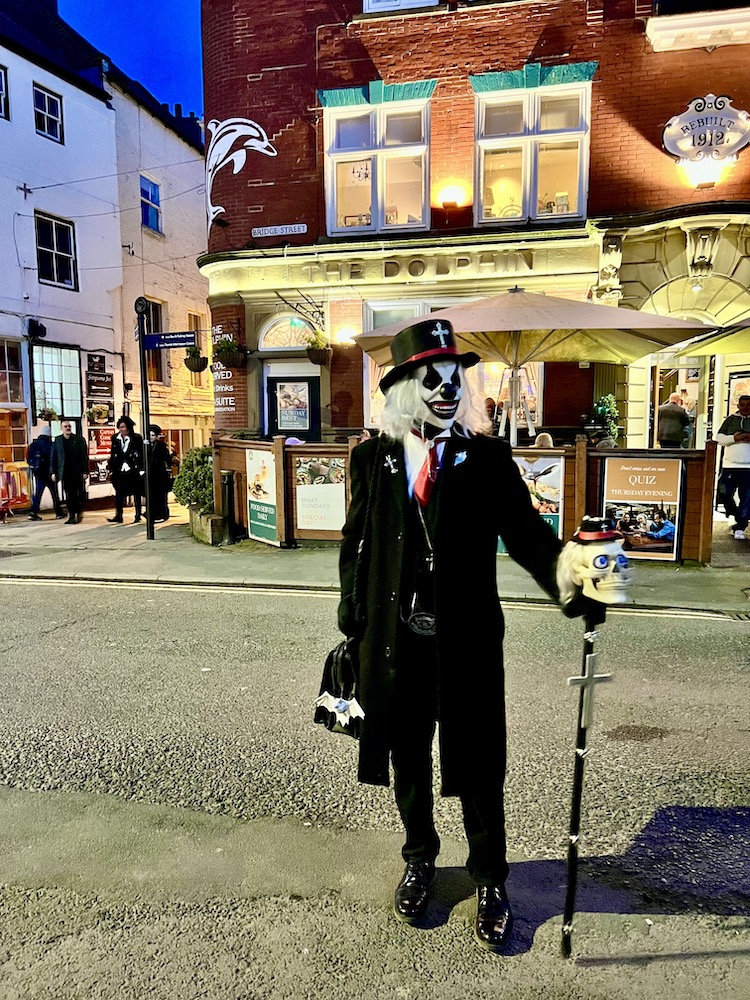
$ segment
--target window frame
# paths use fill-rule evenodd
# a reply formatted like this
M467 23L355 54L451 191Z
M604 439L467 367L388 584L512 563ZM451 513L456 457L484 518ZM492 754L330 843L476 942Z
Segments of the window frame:
M37 279L39 284L71 291L79 292L78 262L76 246L76 235L74 222L40 211L34 211L35 244L37 257ZM60 252L55 248L41 247L39 243L39 233L38 224L41 219L52 224L54 234L57 226L64 226L70 229L70 236L71 254L69 255ZM71 284L64 282L41 277L40 256L41 251L53 253L53 261L56 261L57 255L68 258L71 262L71 271L73 280ZM57 244L56 234L52 241ZM57 266L53 268L57 273Z
M201 314L190 311L187 311L187 318L188 330L194 331L196 335L196 345L199 349L202 356L207 356L207 330L205 326L205 317ZM205 372L196 372L190 371L190 381L193 388L205 388L204 378Z
M32 104L34 115L35 128L36 134L46 138L61 145L64 145L64 129L63 96L34 81L32 84ZM46 119L58 122L59 128L59 135L56 136L45 130L41 130L37 125L36 118L37 114L42 114ZM59 108L59 118L49 113L47 105L48 98L52 98L58 102ZM37 92L41 93L45 99L45 110L37 108L36 101L36 96Z
M324 174L327 232L329 236L339 236L386 232L425 231L431 229L429 180L430 176L430 98L416 100L357 105L324 109L325 170ZM422 159L422 220L416 223L395 223L387 221L386 186L386 162L409 157ZM338 221L336 177L338 164L352 164L371 159L371 211L369 224L353 226L339 226ZM405 114L419 112L421 116L422 142L386 145L386 128L389 115ZM337 122L353 118L370 117L370 145L362 148L354 147L348 148L335 146Z
M74 421L80 430L83 413L83 392L81 366L81 348L75 345L50 343L52 344L33 344L30 351L31 367L31 386L34 415L43 407L51 407L57 414L57 424L67 419ZM64 377L64 371L75 372L76 377L68 379ZM75 394L65 390L75 386ZM54 374L55 378L45 378L50 373Z
M165 385L167 381L165 375L165 367L162 349L145 350L147 382ZM144 315L146 334L164 332L163 302L147 297L148 309ZM158 329L153 328L156 309L159 317Z
M0 65L0 119L6 120L10 121L10 101L9 92L8 69L5 65Z
M161 185L145 174L139 173L139 188L141 212L141 224L143 228L153 233L163 234L162 219L162 212L160 200ZM145 198L143 192L143 183L144 181L149 185L156 189L156 195L158 200L155 202L149 198ZM156 227L152 226L148 222L144 221L144 207L155 211L156 215Z
M363 0L363 13L377 13L389 11L396 11L425 8L433 7L437 7L442 0Z
M477 228L495 225L524 225L530 222L573 221L586 220L589 183L590 154L591 100L592 86L590 81L576 83L489 92L476 95L475 116L474 223ZM553 145L572 141L579 144L578 169L577 207L576 211L545 213L538 210L539 152L541 145ZM521 213L517 216L484 217L484 160L487 153L520 147L522 155L522 198ZM567 96L578 96L580 113L577 127L541 131L541 107L544 98L563 98ZM487 109L518 103L522 105L522 129L519 133L487 137L484 133Z

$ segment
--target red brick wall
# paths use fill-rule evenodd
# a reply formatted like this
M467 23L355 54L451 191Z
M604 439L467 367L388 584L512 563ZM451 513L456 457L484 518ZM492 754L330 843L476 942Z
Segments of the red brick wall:
M265 128L279 154L272 158L250 150L246 166L235 176L228 165L216 174L213 202L225 206L227 227L212 226L210 250L219 251L244 247L250 242L252 226L306 222L308 235L283 239L309 244L325 233L322 179L323 145L322 116L317 106L317 89L360 85L376 79L393 82L437 77L439 81L431 105L431 180L433 192L445 181L461 179L472 187L474 148L474 100L468 74L516 69L531 61L545 65L596 60L599 64L592 95L590 215L594 217L655 210L684 204L750 198L750 152L742 154L729 179L710 191L696 191L681 183L673 159L661 149L661 133L666 120L684 110L691 99L709 92L733 96L735 108L750 109L750 75L746 70L748 46L726 46L709 53L702 49L654 54L644 34L645 0L567 0L480 6L406 16L373 17L351 22L362 9L358 0L274 0L258 18L257 5L249 0L203 0L206 120L247 115ZM263 247L281 242L263 238Z

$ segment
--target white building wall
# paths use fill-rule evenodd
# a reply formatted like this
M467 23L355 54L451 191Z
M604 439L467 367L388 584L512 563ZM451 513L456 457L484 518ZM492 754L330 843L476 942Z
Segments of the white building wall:
M206 244L204 171L202 155L114 83L108 83L116 113L117 146L122 243L133 248L123 250L123 283L121 296L127 381L134 385L130 394L131 414L140 427L140 376L137 346L132 333L136 323L134 302L140 295L160 302L164 330L183 331L188 329L188 312L200 316L202 330L209 327L207 303L208 283L194 263ZM207 444L213 423L213 395L210 371L203 372L200 387L192 384L191 376L183 363L185 352L181 349L163 353L164 382L149 381L150 419L169 432L170 441L178 446ZM140 174L159 185L162 233L156 233L141 223Z
M39 320L48 330L43 345L65 345L80 348L82 394L85 402L84 373L87 367L87 351L106 354L106 370L114 374L115 406L122 403L123 372L120 352L119 288L122 281L115 132L115 114L106 102L0 45L0 64L7 68L10 118L0 120L0 337L22 342L24 370L24 401L27 433L30 439L42 428L32 410L31 377L29 350L25 338L29 317ZM40 283L38 274L34 214L36 210L74 224L77 266L77 290ZM62 97L64 143L59 143L36 133L33 102L34 82ZM0 409L18 409L18 404L0 403Z

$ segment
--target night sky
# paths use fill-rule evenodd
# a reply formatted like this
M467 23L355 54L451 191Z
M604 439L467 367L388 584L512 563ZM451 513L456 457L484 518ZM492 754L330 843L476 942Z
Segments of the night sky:
M145 86L161 103L182 103L184 115L193 110L200 117L203 111L200 22L200 0L95 0L59 0L58 7L61 17L114 62L125 73Z

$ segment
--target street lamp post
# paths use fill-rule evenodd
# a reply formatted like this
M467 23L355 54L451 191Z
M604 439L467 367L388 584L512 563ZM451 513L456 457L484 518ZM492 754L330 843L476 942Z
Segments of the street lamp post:
M146 511L146 532L148 540L154 540L155 536L154 530L153 511L151 500L151 491L148 447L150 418L147 365L145 349L146 327L145 317L148 310L148 300L143 297L137 297L134 307L137 315L141 390L143 446L144 487Z

